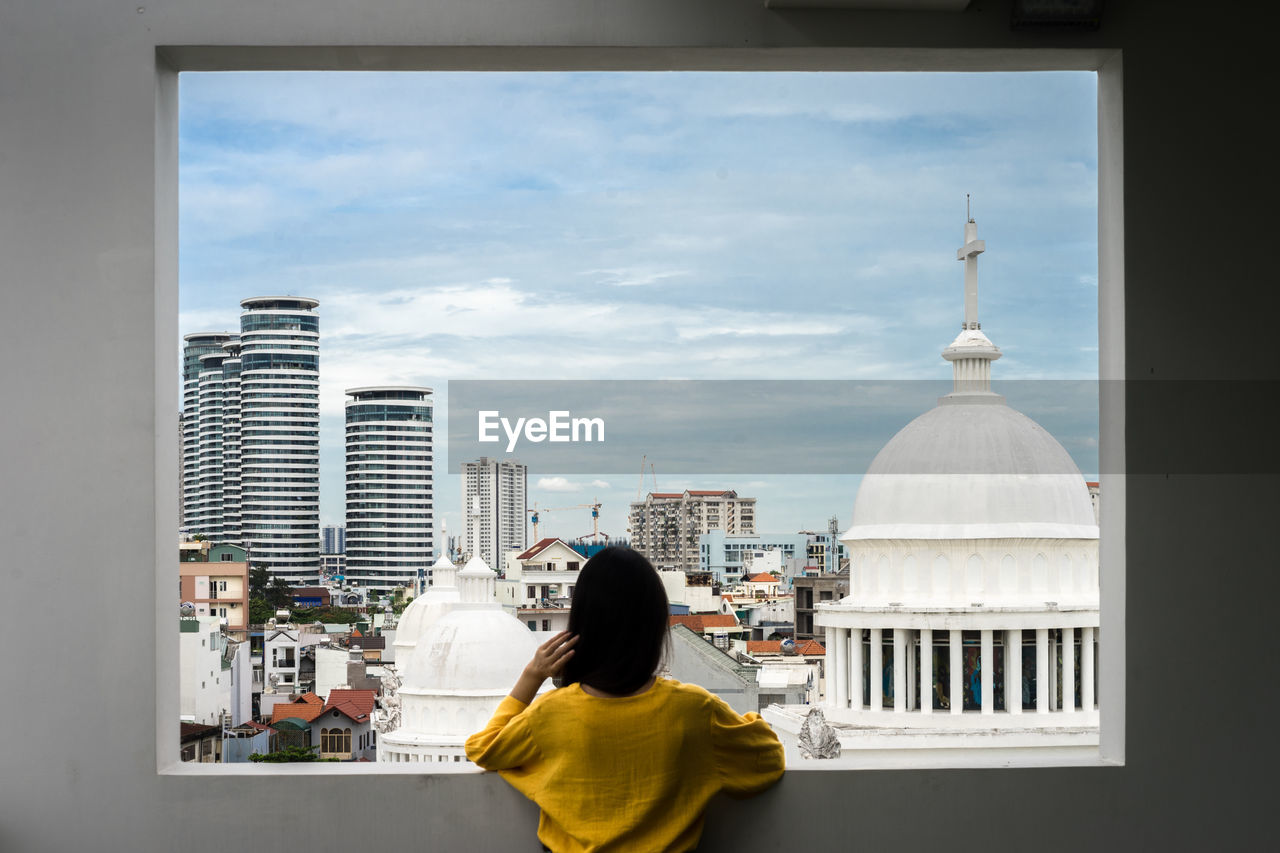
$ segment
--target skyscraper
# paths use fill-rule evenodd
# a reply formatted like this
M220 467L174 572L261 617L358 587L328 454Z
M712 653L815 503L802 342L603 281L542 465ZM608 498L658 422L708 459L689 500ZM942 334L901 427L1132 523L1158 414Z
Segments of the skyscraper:
M241 519L243 544L250 549L252 562L266 564L272 573L294 582L319 578L319 320L316 299L296 297L262 297L242 300L240 340L240 420Z
M209 332L186 335L183 362L183 524L187 532L248 547L251 560L292 581L314 580L319 574L319 528L318 331L317 300L297 297L265 297L242 300L241 333Z
M430 388L405 386L380 386L348 389L346 405L346 579L350 584L388 590L414 581L431 566L433 552L432 409Z
M322 528L321 555L345 554L345 541L346 527L339 525L327 525Z
M206 384L211 384L215 373L221 381L221 368L205 363L206 356L218 362L223 354L223 347L233 336L226 332L204 332L185 335L182 368L183 391L182 430L182 490L183 500L182 523L186 530L194 534L201 533L212 536L211 529L221 536L221 476L214 477L210 470L216 457L219 468L221 460L221 433L212 434L213 411L203 413L208 430L202 443L201 416L201 374L206 373ZM206 388L205 403L213 403L213 396ZM217 413L220 420L222 401L220 395L217 399ZM215 498L215 487L220 496Z
M527 467L514 460L501 461L482 456L478 461L462 463L463 489L463 509L465 520L464 550L468 556L478 556L496 571L503 571L505 554L511 550L524 550L526 546Z

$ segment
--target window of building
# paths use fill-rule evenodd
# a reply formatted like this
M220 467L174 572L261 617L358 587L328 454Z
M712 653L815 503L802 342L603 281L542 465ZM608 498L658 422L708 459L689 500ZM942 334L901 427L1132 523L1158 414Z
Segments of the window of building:
M718 635L713 639L717 646L724 647L728 645L729 638L724 635ZM820 601L826 601L832 600L832 592L823 590L820 594ZM539 598L535 589L531 587L526 589L529 600ZM743 512L739 511L740 518L745 522L750 520L751 516L749 512ZM542 619L543 630L548 630L550 620ZM549 595L548 587L542 587L542 595L545 597ZM535 626L536 620L527 623L532 630ZM571 569L577 568L577 563L569 563ZM568 594L572 595L573 588L568 586ZM222 608L222 615L226 616L226 609ZM223 555L223 559L227 559L230 555ZM293 666L292 660L286 665ZM808 603L812 604L811 598ZM1076 695L1080 695L1077 690Z

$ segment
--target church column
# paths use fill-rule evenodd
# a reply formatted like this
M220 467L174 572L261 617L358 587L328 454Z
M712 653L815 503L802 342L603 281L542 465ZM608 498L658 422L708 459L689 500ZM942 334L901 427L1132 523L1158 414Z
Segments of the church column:
M985 628L981 633L980 659L981 710L982 714L992 714L994 710L994 654L993 631Z
M918 665L919 661L915 641L915 630L905 630L907 659L908 665L906 673L906 709L910 711L916 708L916 694L919 686Z
M868 698L871 711L879 711L883 709L883 664L882 629L872 627L869 631L870 640L869 685L869 693Z
M951 714L959 714L963 712L963 655L962 650L963 636L961 630L951 629L949 637L950 676L949 694Z
M1022 629L1006 631L1005 648L1005 669L1006 677L1005 697L1006 713L1020 714L1022 710Z
M933 683L932 629L920 629L920 642L918 662L918 667L920 675L920 712L926 714L931 714L934 694Z
M1048 653L1049 657L1048 676L1048 706L1047 710L1052 711L1059 710L1058 701L1058 669L1057 636L1056 632L1051 630L1048 637Z
M1083 710L1088 711L1094 710L1095 703L1094 688L1094 628L1085 626L1081 631L1081 671L1082 705Z
M1036 713L1046 713L1049 709L1049 657L1048 628L1036 628Z
M893 708L896 713L902 713L906 711L907 705L907 654L906 629L896 628L893 631L893 679L894 691Z
M831 626L825 626L825 642L828 653L826 679L826 695L828 707L837 708L841 707L838 700L839 668L835 666L837 659L837 646L836 641L837 629Z
M1075 647L1074 636L1075 628L1062 628L1062 710L1069 713L1075 711L1074 680L1075 665L1074 661Z
M836 707L843 709L848 706L849 688L847 681L847 670L846 659L848 644L848 629L839 626L834 633L834 648L835 658L832 662L835 677L836 691Z
M853 628L850 632L848 678L850 703L854 711L861 711L863 706L862 675L864 666L861 628Z

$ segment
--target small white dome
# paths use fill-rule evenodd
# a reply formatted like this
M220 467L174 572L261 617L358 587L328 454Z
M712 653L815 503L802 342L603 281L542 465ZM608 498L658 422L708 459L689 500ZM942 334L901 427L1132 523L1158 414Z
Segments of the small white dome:
M947 398L900 430L874 459L858 490L851 527L841 538L848 541L872 539L962 539L1022 537L1097 539L1098 531L1086 482L1065 448L1040 425L1006 405L997 395L983 395L977 399Z
M463 605L450 611L421 636L405 667L402 690L447 691L455 690L505 692L511 689L536 649L537 643L533 633L512 616L496 605L479 607Z
M402 649L406 655L411 652L421 636L460 600L460 595L454 581L455 565L442 555L432 567L433 575L432 582L423 595L417 597L405 608L397 624L395 645L398 659Z

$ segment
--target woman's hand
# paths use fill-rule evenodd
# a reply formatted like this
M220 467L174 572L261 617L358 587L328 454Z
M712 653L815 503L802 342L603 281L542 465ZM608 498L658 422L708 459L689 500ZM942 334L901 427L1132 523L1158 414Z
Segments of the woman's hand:
M525 704L530 704L545 680L559 674L567 661L574 653L573 647L578 640L578 636L571 636L568 631L562 631L537 648L533 657L526 666L510 695Z

